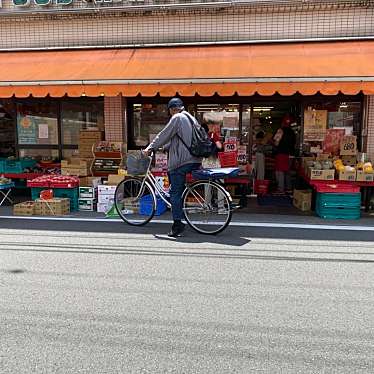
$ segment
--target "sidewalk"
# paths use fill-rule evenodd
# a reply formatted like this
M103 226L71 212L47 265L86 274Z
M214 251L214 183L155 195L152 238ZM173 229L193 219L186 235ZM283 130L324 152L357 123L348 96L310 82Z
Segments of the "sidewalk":
M271 209L274 211L265 213L257 211L252 213L248 208L235 211L233 215L232 224L239 226L260 226L262 225L278 227L284 225L290 226L295 225L341 226L366 227L374 228L374 213L369 214L362 212L362 218L358 220L330 220L322 219L311 212L304 213L292 208L284 210L280 213L278 209ZM95 212L74 212L67 216L53 217L54 216L42 217L33 216L29 217L13 216L12 207L8 206L4 206L0 208L0 218L9 218L30 220L31 219L61 220L94 221L101 221L120 220L119 217L115 218L106 218L104 214ZM168 212L159 217L154 217L152 222L167 223L171 220L171 214Z

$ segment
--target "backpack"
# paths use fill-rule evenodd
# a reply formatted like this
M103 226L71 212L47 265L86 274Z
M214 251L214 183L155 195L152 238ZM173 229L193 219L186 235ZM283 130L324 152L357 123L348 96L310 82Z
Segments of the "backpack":
M216 146L208 136L208 135L202 126L197 127L192 119L189 115L185 114L191 124L192 130L192 136L191 145L192 146L188 147L182 138L178 134L178 136L184 145L189 151L192 156L196 157L201 158L201 157L206 158L214 154L216 150Z

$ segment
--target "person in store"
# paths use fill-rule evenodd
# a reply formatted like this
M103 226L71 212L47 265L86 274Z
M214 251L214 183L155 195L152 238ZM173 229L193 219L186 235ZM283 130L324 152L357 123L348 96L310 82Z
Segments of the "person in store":
M264 143L265 139L265 135L263 131L259 131L256 135L255 148L254 146L255 156L255 160L256 179L259 180L264 180L265 178L265 148Z
M202 164L202 168L220 168L221 166L218 156L218 152L223 152L223 145L220 138L219 134L216 133L210 130L208 125L205 121L201 125L204 129L215 146L215 152L209 157L203 159ZM219 191L217 196L218 208L218 214L225 214L227 213L224 207L224 198L223 194ZM209 186L204 186L204 190L205 196L206 201L210 203L212 200L212 188Z
M203 159L203 160L202 164L204 168L215 168L220 167L220 164L218 158L218 152L222 152L223 150L223 145L220 138L220 135L215 132L211 131L210 130L208 124L204 121L201 125L204 129L215 146L215 152L208 158Z
M202 159L192 156L189 150L183 143L187 144L191 144L192 138L192 126L191 119L195 126L200 126L194 117L185 110L182 100L178 98L172 98L167 105L171 118L165 127L154 139L144 151L145 154L149 154L153 151L166 146L169 154L168 161L168 173L170 184L170 200L172 207L173 224L171 230L168 235L171 237L180 237L186 226L182 223L183 216L182 197L186 182L186 175L192 171L201 168Z
M276 191L280 193L285 193L286 189L289 190L291 189L291 185L289 173L290 169L290 155L294 155L295 151L296 141L296 136L294 132L291 127L293 120L290 115L286 115L283 119L280 127L275 134L273 138L273 143L275 147L275 171L278 190Z

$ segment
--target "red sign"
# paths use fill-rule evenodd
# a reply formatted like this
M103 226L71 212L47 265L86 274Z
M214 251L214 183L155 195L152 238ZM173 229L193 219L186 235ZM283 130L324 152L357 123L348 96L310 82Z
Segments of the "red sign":
M323 145L323 152L329 154L335 155L339 155L341 142L345 134L345 130L343 129L328 129L326 133Z

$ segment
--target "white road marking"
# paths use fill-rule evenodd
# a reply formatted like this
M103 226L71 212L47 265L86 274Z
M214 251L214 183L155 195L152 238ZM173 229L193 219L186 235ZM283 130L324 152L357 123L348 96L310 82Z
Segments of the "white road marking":
M257 222L238 222L232 221L229 226L238 227L256 227L265 228L263 227L272 228L289 228L304 229L321 230L366 231L374 231L374 226L352 225L338 225L316 224L281 223ZM106 218L88 218L66 217L40 217L4 216L0 216L1 219L9 219L32 220L62 221L94 222L124 222L120 219ZM150 223L167 224L172 224L171 220L154 219ZM216 225L221 224L221 222L211 222L210 225Z

